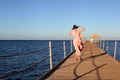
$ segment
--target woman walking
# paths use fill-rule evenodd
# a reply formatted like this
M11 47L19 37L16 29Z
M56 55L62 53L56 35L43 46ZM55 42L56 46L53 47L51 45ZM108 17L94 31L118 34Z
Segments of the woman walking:
M86 29L84 27L80 26L73 25L72 31L71 29L69 33L70 37L72 34L74 36L73 43L74 46L76 51L75 58L76 61L81 61L81 53L82 47L83 49L82 42L80 37L80 33L84 31Z

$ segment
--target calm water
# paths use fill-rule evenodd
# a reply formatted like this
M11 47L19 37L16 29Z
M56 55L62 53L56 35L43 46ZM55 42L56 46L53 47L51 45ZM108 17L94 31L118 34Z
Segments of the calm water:
M18 75L9 76L3 79L0 79L1 80L7 80L11 79L16 80L14 79L29 80L35 80L38 76L42 75L45 71L49 70L49 60L48 58L45 62L32 67L24 72L22 72L18 73L17 72L33 65L34 64L39 62L49 55L49 51L48 47L49 41L45 40L46 41L38 40L1 40L0 43L0 56L16 54L20 54L33 51L39 50L41 51L33 53L24 55L13 56L7 57L0 57L0 76L8 75L8 74L12 72L13 73L17 73L17 74ZM63 41L61 40L55 40L57 41L52 41L52 45L53 49L52 48L53 60L53 66L57 63L62 59L63 59ZM108 51L111 56L113 56L114 44L115 41L108 41L109 51ZM120 60L120 41L118 41L117 52L117 59ZM66 41L67 56L69 53L70 55L70 41ZM41 50L41 49L45 48L43 49L45 50ZM105 51L105 48L104 49Z
M1 76L8 75L6 74L13 72L11 73L16 73L14 72L19 71L31 66L36 63L40 62L42 60L47 56L49 55L49 48L48 50L49 41L45 40L47 41L35 40L10 40L12 41L8 40L4 41L6 40L2 41L0 41L0 56L16 54L20 54L33 51L39 50L41 51L33 53L24 55L21 55L8 57L3 58L5 57L0 58L0 76ZM3 79L9 80L7 79L15 79L30 80L34 80L39 76L45 72L47 70L49 70L49 59L48 59L43 63L39 64L36 66L32 67L32 68L13 76L9 76L9 77ZM55 40L57 41L52 41L51 40L52 44L53 49L52 47L53 62L53 66L57 63L62 59L63 59L63 43L62 39L61 41ZM70 41L66 41L66 49L67 51L66 50L67 55L70 54ZM43 49L44 48L44 50L40 50Z
M114 52L115 42L114 40L111 40L107 41L109 42L105 41L105 46L106 46L108 43L108 53L112 56L114 56ZM117 52L116 57L116 58L119 62L120 60L120 41L118 39L117 43L117 47L116 54ZM105 47L104 48L105 52L106 51L106 47Z

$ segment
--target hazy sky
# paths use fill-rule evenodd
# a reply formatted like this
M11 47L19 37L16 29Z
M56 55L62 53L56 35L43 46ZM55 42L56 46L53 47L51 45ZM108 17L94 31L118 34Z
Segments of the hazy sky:
M5 39L20 39L27 40L31 39L34 40L54 39L71 39L71 37L68 37L68 33L74 24L84 26L86 29L82 34L87 37L87 38L91 36L95 33L97 33L105 39L120 39L120 0L0 0L0 40Z

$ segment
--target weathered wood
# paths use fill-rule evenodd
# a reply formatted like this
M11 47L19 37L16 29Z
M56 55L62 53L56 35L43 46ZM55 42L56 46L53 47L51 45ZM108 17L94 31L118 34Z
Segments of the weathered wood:
M51 69L47 72L45 73L41 76L36 79L37 80L44 80L50 76L56 69L58 69L59 66L67 60L65 59L68 59L75 51L72 52L72 53L67 56L67 57L62 60Z
M49 76L46 80L120 80L120 64L113 58L107 54L102 50L93 44L94 43L87 42L85 47L86 47L85 51L82 56L82 62L79 62L75 61L74 56L74 54L69 57L60 67L58 67L54 73Z

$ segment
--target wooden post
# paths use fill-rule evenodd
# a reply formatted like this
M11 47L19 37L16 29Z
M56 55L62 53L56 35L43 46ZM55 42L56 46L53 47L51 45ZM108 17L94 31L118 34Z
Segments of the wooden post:
M114 60L116 58L116 54L117 46L117 41L115 41L114 53Z
M71 54L72 52L72 39L70 42Z
M66 58L66 52L65 41L63 41L63 45L64 51L64 58Z
M49 41L49 49L50 61L50 69L52 69L52 50L51 41Z

